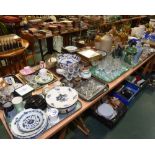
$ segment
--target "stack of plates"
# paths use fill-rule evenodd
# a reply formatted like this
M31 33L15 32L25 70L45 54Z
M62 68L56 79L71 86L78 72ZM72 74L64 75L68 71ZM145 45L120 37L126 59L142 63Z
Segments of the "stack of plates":
M11 123L11 131L14 136L18 138L26 139L30 138L34 138L38 136L40 134L46 129L48 124L46 115L42 110L38 109L28 109L21 112L15 116Z
M54 88L47 93L46 97L46 101L47 103L50 107L58 109L60 113L67 113L71 111L76 107L76 103L78 99L78 93L75 89L68 87L56 87Z
M98 107L96 113L97 111L97 114L104 117L109 120L113 119L117 114L116 112L110 104L104 103L102 104Z

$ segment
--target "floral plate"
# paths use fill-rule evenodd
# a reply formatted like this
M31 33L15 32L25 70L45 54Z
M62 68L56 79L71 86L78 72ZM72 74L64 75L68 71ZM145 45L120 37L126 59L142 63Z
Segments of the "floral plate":
M47 93L46 97L46 101L49 106L53 107L58 109L67 108L75 104L78 99L78 93L75 89L68 87L56 87L54 88Z
M47 126L47 120L48 122L47 117L46 115L43 111L39 110L40 111L43 113L43 122L41 126L37 129L33 131L29 132L24 132L19 130L18 127L18 123L20 118L23 114L23 112L21 112L15 116L11 123L11 131L12 133L15 137L24 139L31 138L35 137L44 131ZM38 111L38 109L28 109L24 111L33 111L31 110L35 111Z
M46 78L43 79L40 75L36 75L35 77L35 81L40 84L46 84L50 82L54 79L53 74L49 73L48 72Z
M17 126L20 131L27 132L33 131L39 128L43 123L43 115L42 111L38 110L36 111L32 110L30 111L23 111L23 113L19 119L18 122Z

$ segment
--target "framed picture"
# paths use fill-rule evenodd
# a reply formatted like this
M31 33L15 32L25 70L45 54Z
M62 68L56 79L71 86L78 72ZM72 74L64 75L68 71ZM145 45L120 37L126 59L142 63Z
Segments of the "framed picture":
M9 129L5 119L4 113L1 109L0 112L0 139L8 139L13 138L13 137Z

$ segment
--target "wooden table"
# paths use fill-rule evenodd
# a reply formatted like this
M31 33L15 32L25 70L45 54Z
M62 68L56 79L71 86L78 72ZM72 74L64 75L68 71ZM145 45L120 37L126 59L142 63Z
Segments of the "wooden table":
M139 64L136 66L132 68L126 72L118 78L112 82L110 83L109 84L109 90L106 92L102 94L96 98L92 101L91 102L87 102L79 98L80 103L81 101L82 106L83 107L76 112L59 123L53 127L49 129L40 136L37 138L42 139L46 139L51 137L55 134L59 132L61 130L65 128L66 126L77 118L88 109L94 106L100 99L104 97L112 90L117 86L129 76L137 70L148 62L153 61L155 57L155 53L154 53L151 55ZM38 94L42 92L41 88L40 90L37 91L32 94ZM57 82L52 85L51 86L55 85L60 84L59 81Z
M65 127L71 122L78 117L84 112L88 109L92 107L98 101L105 96L112 90L117 86L129 76L137 70L147 62L150 61L155 58L155 54L153 54L150 56L142 62L133 68L129 70L121 76L115 80L113 82L109 83L109 90L103 94L102 94L92 101L91 102L87 102L79 98L79 100L80 100L82 104L82 108L67 118L50 129L45 132L39 137L38 138L42 139L49 138L58 132Z

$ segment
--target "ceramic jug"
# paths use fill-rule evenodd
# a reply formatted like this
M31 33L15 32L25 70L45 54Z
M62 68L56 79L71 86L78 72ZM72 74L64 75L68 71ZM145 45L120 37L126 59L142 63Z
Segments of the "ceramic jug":
M112 36L108 34L104 35L101 39L101 43L100 46L101 50L108 52L110 52L112 48L112 44L113 40Z

